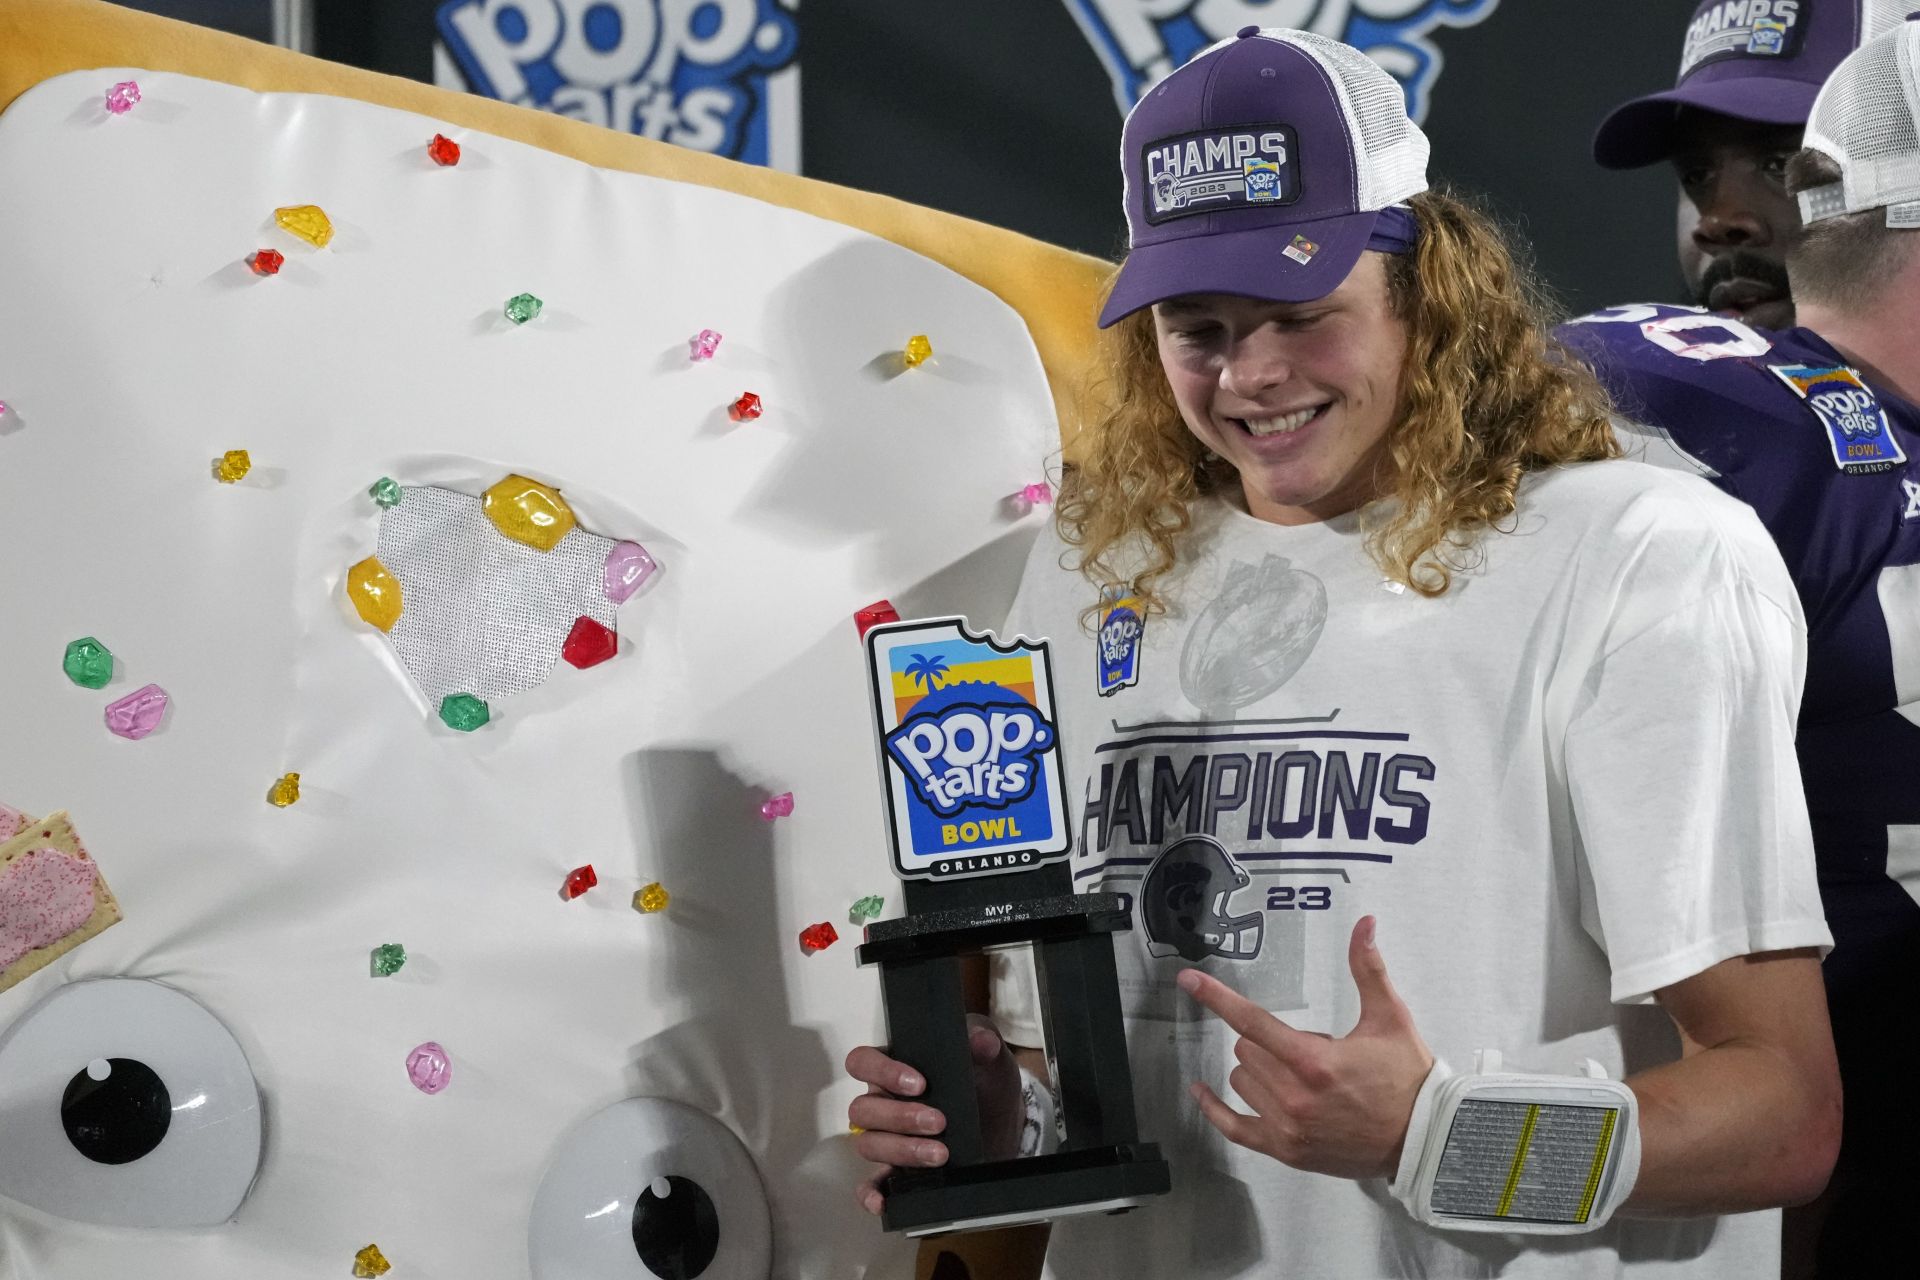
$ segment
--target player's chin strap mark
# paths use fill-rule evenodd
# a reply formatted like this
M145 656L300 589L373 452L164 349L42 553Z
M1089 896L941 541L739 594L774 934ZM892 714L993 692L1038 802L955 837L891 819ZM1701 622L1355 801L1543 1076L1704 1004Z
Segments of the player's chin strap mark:
M1631 1192L1639 1171L1640 1147L1636 1097L1626 1085L1608 1080L1602 1067L1588 1059L1582 1076L1544 1076L1501 1072L1501 1054L1488 1049L1478 1054L1475 1075L1457 1076L1438 1058L1418 1094L1391 1191L1418 1221L1445 1229L1534 1234L1574 1234L1599 1229Z

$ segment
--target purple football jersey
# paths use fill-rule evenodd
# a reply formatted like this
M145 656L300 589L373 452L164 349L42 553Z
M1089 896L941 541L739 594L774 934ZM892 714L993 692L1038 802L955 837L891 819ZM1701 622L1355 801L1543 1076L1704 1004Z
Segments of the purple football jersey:
M1913 848L1920 825L1920 408L1868 380L1820 336L1804 328L1772 333L1687 307L1643 305L1611 308L1563 325L1556 335L1596 368L1625 421L1620 435L1631 456L1695 471L1753 508L1771 533L1798 588L1809 628L1808 672L1797 739L1823 888L1837 936L1851 911L1902 916L1919 909L1887 879L1889 848Z

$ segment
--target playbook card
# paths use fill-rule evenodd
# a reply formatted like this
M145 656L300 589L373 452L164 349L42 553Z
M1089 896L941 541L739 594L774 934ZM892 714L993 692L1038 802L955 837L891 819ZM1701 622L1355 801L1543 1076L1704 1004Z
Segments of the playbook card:
M903 878L943 879L1025 871L1068 858L1071 851L1059 733L1056 723L1048 646L1044 642L1001 644L991 633L970 633L962 617L883 624L869 629L865 639L896 873Z

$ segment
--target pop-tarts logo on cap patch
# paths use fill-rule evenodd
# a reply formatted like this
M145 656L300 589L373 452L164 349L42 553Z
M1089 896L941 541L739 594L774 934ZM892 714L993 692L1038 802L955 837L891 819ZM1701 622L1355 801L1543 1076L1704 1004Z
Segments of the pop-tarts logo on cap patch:
M896 874L908 878L947 878L1024 871L1067 858L1071 848L1059 735L1055 720L1048 648L1044 643L1001 643L991 635L969 633L962 618L877 625L866 633L869 672L887 795Z
M1148 204L1147 222L1156 224L1176 218L1234 208L1292 204L1300 196L1294 130L1283 124L1258 124L1195 132L1153 141L1142 148L1141 171Z
M1841 470L1852 473L1884 472L1907 460L1902 449L1893 436L1884 410L1856 370L1843 366L1772 365L1768 367L1809 405L1827 432L1835 461Z
M1796 46L1802 19L1803 0L1723 0L1698 12L1686 31L1680 74L1683 79L1702 64L1731 56L1787 57Z

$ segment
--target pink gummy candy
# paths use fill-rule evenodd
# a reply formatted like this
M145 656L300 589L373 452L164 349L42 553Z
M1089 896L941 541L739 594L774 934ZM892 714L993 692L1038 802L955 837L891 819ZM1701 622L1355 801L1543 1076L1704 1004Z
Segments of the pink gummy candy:
M616 544L609 552L603 568L603 591L607 599L617 604L624 602L639 590L659 566L641 544L629 541L623 541Z
M690 359L694 361L706 360L713 357L722 338L722 334L710 329L703 329L690 341L691 349Z
M790 816L794 809L794 800L791 791L773 796L765 801L760 808L760 813L764 820L771 821Z
M108 705L105 711L105 725L116 735L132 740L137 740L149 735L159 726L169 702L167 693L158 684L149 684Z
M406 1062L409 1078L416 1088L430 1095L440 1093L450 1082L451 1068L450 1061L444 1049L436 1042L424 1042L411 1051Z
M129 80L117 83L107 92L105 105L108 112L117 115L126 113L133 105L141 100L141 94L137 82Z

